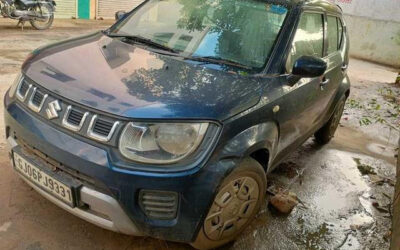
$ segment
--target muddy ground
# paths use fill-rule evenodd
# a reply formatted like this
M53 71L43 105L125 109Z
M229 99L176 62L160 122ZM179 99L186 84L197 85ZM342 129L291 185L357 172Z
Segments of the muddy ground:
M303 204L298 205L289 216L281 216L269 207L264 207L251 225L236 242L226 247L228 249L388 249L391 211L390 206L395 176L395 150L398 137L400 103L398 98L400 90L392 84L396 75L392 69L352 59L350 63L349 73L352 83L352 92L336 136L330 144L322 147L317 146L311 139L295 152L275 171L268 177L270 189L281 188L289 190L297 194ZM131 237L103 230L71 215L44 199L20 180L13 172L5 148L4 132L0 134L0 249L183 249L190 248L186 245L141 237ZM57 21L51 30L43 32L32 30L29 26L23 31L14 27L15 23L4 19L0 19L0 96L3 96L13 80L22 62L30 51L40 46L63 39L101 29L111 24L104 21ZM0 131L4 130L3 119L3 102L0 103Z

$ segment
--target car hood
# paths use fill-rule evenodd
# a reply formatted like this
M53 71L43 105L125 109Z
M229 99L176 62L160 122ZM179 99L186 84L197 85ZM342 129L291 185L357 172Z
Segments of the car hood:
M169 119L203 119L224 120L249 108L259 102L261 91L261 84L256 78L250 77L230 71L220 69L214 69L200 63L184 61L176 57L156 53L137 46L125 43L118 39L107 37L100 32L54 44L35 50L31 57L23 64L23 72L31 79L48 90L68 99L95 109L121 116L132 118Z

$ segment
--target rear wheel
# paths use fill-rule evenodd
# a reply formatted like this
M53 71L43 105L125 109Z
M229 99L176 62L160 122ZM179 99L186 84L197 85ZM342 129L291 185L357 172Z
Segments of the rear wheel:
M344 110L346 100L346 96L343 96L338 103L336 108L332 116L328 122L320 129L315 133L315 137L316 141L320 144L325 144L327 143L333 138L338 126Z
M220 246L234 240L247 226L258 212L265 199L266 187L267 186L266 175L262 167L258 162L251 158L245 158L242 162L231 174L226 177L222 183L199 232L195 241L191 245L198 249L208 249Z
M54 20L54 13L52 5L48 3L40 3L36 6L31 8L30 10L35 12L36 13L38 17L35 19L30 21L31 24L35 29L40 30L44 30L50 28Z

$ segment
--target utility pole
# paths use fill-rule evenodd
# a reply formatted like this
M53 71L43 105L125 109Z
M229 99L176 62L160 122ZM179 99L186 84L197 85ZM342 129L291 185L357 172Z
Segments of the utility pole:
M394 214L393 216L392 233L391 250L400 250L400 140L399 142L398 158L397 167L397 180L394 199L393 206ZM399 77L396 79L399 80Z

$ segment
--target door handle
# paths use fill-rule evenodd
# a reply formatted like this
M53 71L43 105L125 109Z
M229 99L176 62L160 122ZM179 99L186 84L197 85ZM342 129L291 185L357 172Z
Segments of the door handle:
M323 87L330 82L330 79L324 78L322 82L320 84L321 87Z

